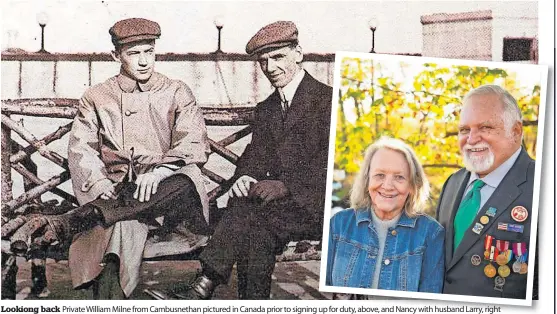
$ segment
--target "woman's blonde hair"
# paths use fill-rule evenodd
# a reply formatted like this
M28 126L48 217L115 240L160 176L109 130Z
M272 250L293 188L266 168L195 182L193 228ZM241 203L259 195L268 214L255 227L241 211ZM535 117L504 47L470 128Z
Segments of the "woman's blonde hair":
M409 166L410 174L411 191L404 207L407 216L412 217L423 211L429 197L430 187L422 166L412 148L401 140L388 137L382 137L372 144L366 149L364 159L351 190L350 199L351 207L355 209L363 209L372 208L371 199L368 191L369 179L369 174L371 161L376 152L384 148L399 152L404 156Z

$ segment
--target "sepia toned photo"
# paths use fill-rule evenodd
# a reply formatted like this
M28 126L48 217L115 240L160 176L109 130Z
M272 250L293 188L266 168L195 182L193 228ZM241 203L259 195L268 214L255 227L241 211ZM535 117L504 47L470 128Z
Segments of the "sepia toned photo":
M336 56L335 87L338 93L332 125L337 128L330 147L329 197L332 207L327 216L324 235L329 238L322 262L321 290L333 292L529 305L538 296L536 246L537 222L547 71L545 66L339 52Z

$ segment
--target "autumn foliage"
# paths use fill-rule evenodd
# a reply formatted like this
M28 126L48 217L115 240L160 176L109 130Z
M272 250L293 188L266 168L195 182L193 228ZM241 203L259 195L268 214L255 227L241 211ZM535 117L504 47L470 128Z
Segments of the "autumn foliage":
M540 82L535 77L525 80L517 73L502 69L470 66L442 66L432 63L407 63L394 60L351 58L344 58L341 63L340 74L340 85L337 112L334 170L344 170L346 176L339 182L342 186L333 192L336 199L347 200L352 181L359 168L365 148L381 136L386 135L404 140L413 147L421 161L432 187L432 193L427 212L433 215L438 197L443 184L447 177L461 167L461 159L457 143L457 127L461 106L461 100L468 91L485 84L497 84L510 91L517 100L522 111L524 123L524 145L531 157L535 158L537 129L540 98Z

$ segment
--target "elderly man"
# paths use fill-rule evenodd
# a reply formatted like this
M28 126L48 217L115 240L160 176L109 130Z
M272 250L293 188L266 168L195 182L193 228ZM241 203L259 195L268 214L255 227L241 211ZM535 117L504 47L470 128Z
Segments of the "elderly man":
M535 162L521 146L522 138L522 117L516 101L507 91L497 85L484 85L469 92L464 99L459 124L458 140L465 167L449 177L442 190L437 209L437 219L446 228L445 249L445 279L443 293L452 294L525 299L526 293L528 255L534 254L534 249L529 246L530 240Z
M68 157L75 195L82 206L64 215L38 218L48 222L43 240L65 240L75 235L69 254L69 265L74 288L93 286L94 297L104 299L129 297L138 283L139 269L148 232L147 222L153 222L158 216L165 215L165 224L175 225L178 221L185 220L191 230L199 234L210 234L206 221L208 214L208 202L199 166L206 162L209 151L204 120L189 87L181 81L173 80L155 71L155 41L160 35L160 27L156 22L137 18L118 21L109 31L114 45L113 58L122 64L119 74L87 90L82 98L70 135ZM18 248L22 243L15 242L11 247Z
M228 208L209 243L200 256L202 271L194 280L168 293L152 290L145 291L156 299L178 298L187 299L210 299L215 287L228 281L233 265L237 263L239 298L244 299L265 299L270 297L271 277L275 263L275 255L291 240L314 237L321 238L323 217L332 89L316 80L302 69L303 52L298 43L298 30L293 22L278 21L264 27L253 36L246 46L246 53L256 56L263 72L275 89L273 93L256 107L252 139L239 161L228 193L231 197Z

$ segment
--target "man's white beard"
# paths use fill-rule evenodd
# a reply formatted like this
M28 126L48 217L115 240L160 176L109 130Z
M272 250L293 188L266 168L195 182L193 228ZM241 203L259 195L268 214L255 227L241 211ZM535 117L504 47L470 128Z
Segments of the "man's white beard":
M484 172L491 168L494 162L494 155L489 146L482 146L488 148L488 156L474 156L476 157L469 156L467 150L474 147L464 147L463 161L465 168L470 171L476 173Z

